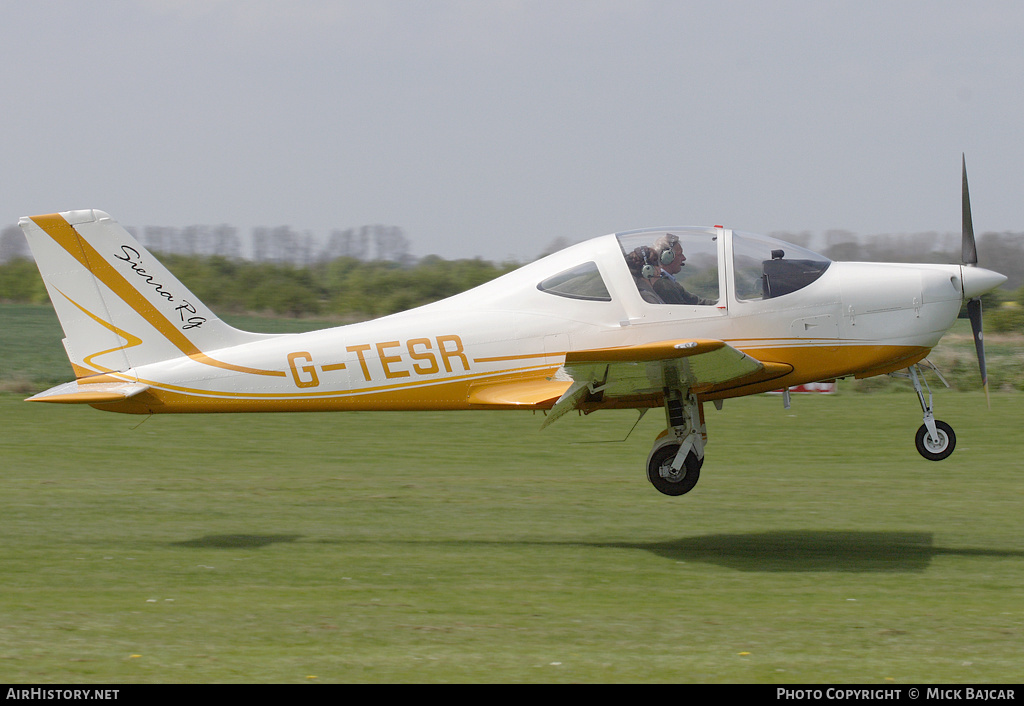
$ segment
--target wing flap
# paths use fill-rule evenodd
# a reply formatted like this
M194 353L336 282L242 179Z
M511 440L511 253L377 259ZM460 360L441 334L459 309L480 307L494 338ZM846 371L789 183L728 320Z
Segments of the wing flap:
M558 419L579 406L580 402L586 397L590 390L590 384L584 380L573 383L555 403L546 417L541 427L542 429L548 426Z

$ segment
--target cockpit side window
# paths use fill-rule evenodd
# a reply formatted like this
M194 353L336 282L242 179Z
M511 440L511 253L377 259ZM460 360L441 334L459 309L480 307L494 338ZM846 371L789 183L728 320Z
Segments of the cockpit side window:
M575 299L594 301L611 302L611 296L595 262L591 261L562 272L546 279L538 284L538 290L559 296Z
M648 303L674 305L701 306L715 306L719 300L719 283L717 234L714 230L679 229L671 231L648 230L617 234L626 263L642 299Z
M827 258L801 247L765 236L735 233L733 239L736 298L743 300L760 300L778 297L797 291L817 280L832 262Z

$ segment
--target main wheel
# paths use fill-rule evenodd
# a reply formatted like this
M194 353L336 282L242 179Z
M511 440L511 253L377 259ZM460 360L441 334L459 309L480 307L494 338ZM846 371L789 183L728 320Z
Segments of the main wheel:
M917 431L915 441L917 449L922 456L928 460L937 461L945 459L953 452L956 442L956 438L952 428L946 422L935 420L936 433L936 439L930 435L926 425L922 425Z
M664 494L671 496L679 496L688 492L697 484L703 459L699 459L693 451L689 452L681 469L677 470L672 467L672 462L679 450L681 444L669 443L658 447L651 455L648 461L648 478L657 490Z

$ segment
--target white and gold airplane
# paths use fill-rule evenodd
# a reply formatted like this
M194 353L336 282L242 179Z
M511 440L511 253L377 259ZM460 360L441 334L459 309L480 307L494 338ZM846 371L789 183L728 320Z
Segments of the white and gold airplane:
M612 234L577 244L452 298L375 320L307 333L275 335L243 332L222 322L106 212L84 210L24 218L20 220L66 336L64 343L77 379L34 396L29 401L91 405L97 409L135 414L282 411L526 409L546 412L545 426L570 411L664 408L667 429L656 439L646 465L649 481L665 495L682 495L698 482L707 436L702 404L825 380L906 372L918 394L924 417L915 442L922 456L937 461L952 453L956 439L950 426L935 419L922 372L928 353L953 324L966 300L974 328L983 382L985 377L979 296L1005 282L1005 276L978 267L964 169L963 186L963 265L839 263L789 243L720 226L646 229Z

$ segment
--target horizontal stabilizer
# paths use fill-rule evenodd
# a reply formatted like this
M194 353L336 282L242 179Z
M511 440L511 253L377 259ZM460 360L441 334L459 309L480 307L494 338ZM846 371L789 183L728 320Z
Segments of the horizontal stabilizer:
M101 383L81 384L75 380L52 388L27 399L26 401L71 404L91 404L115 402L122 401L148 390L150 386L145 384L124 382L120 383Z

